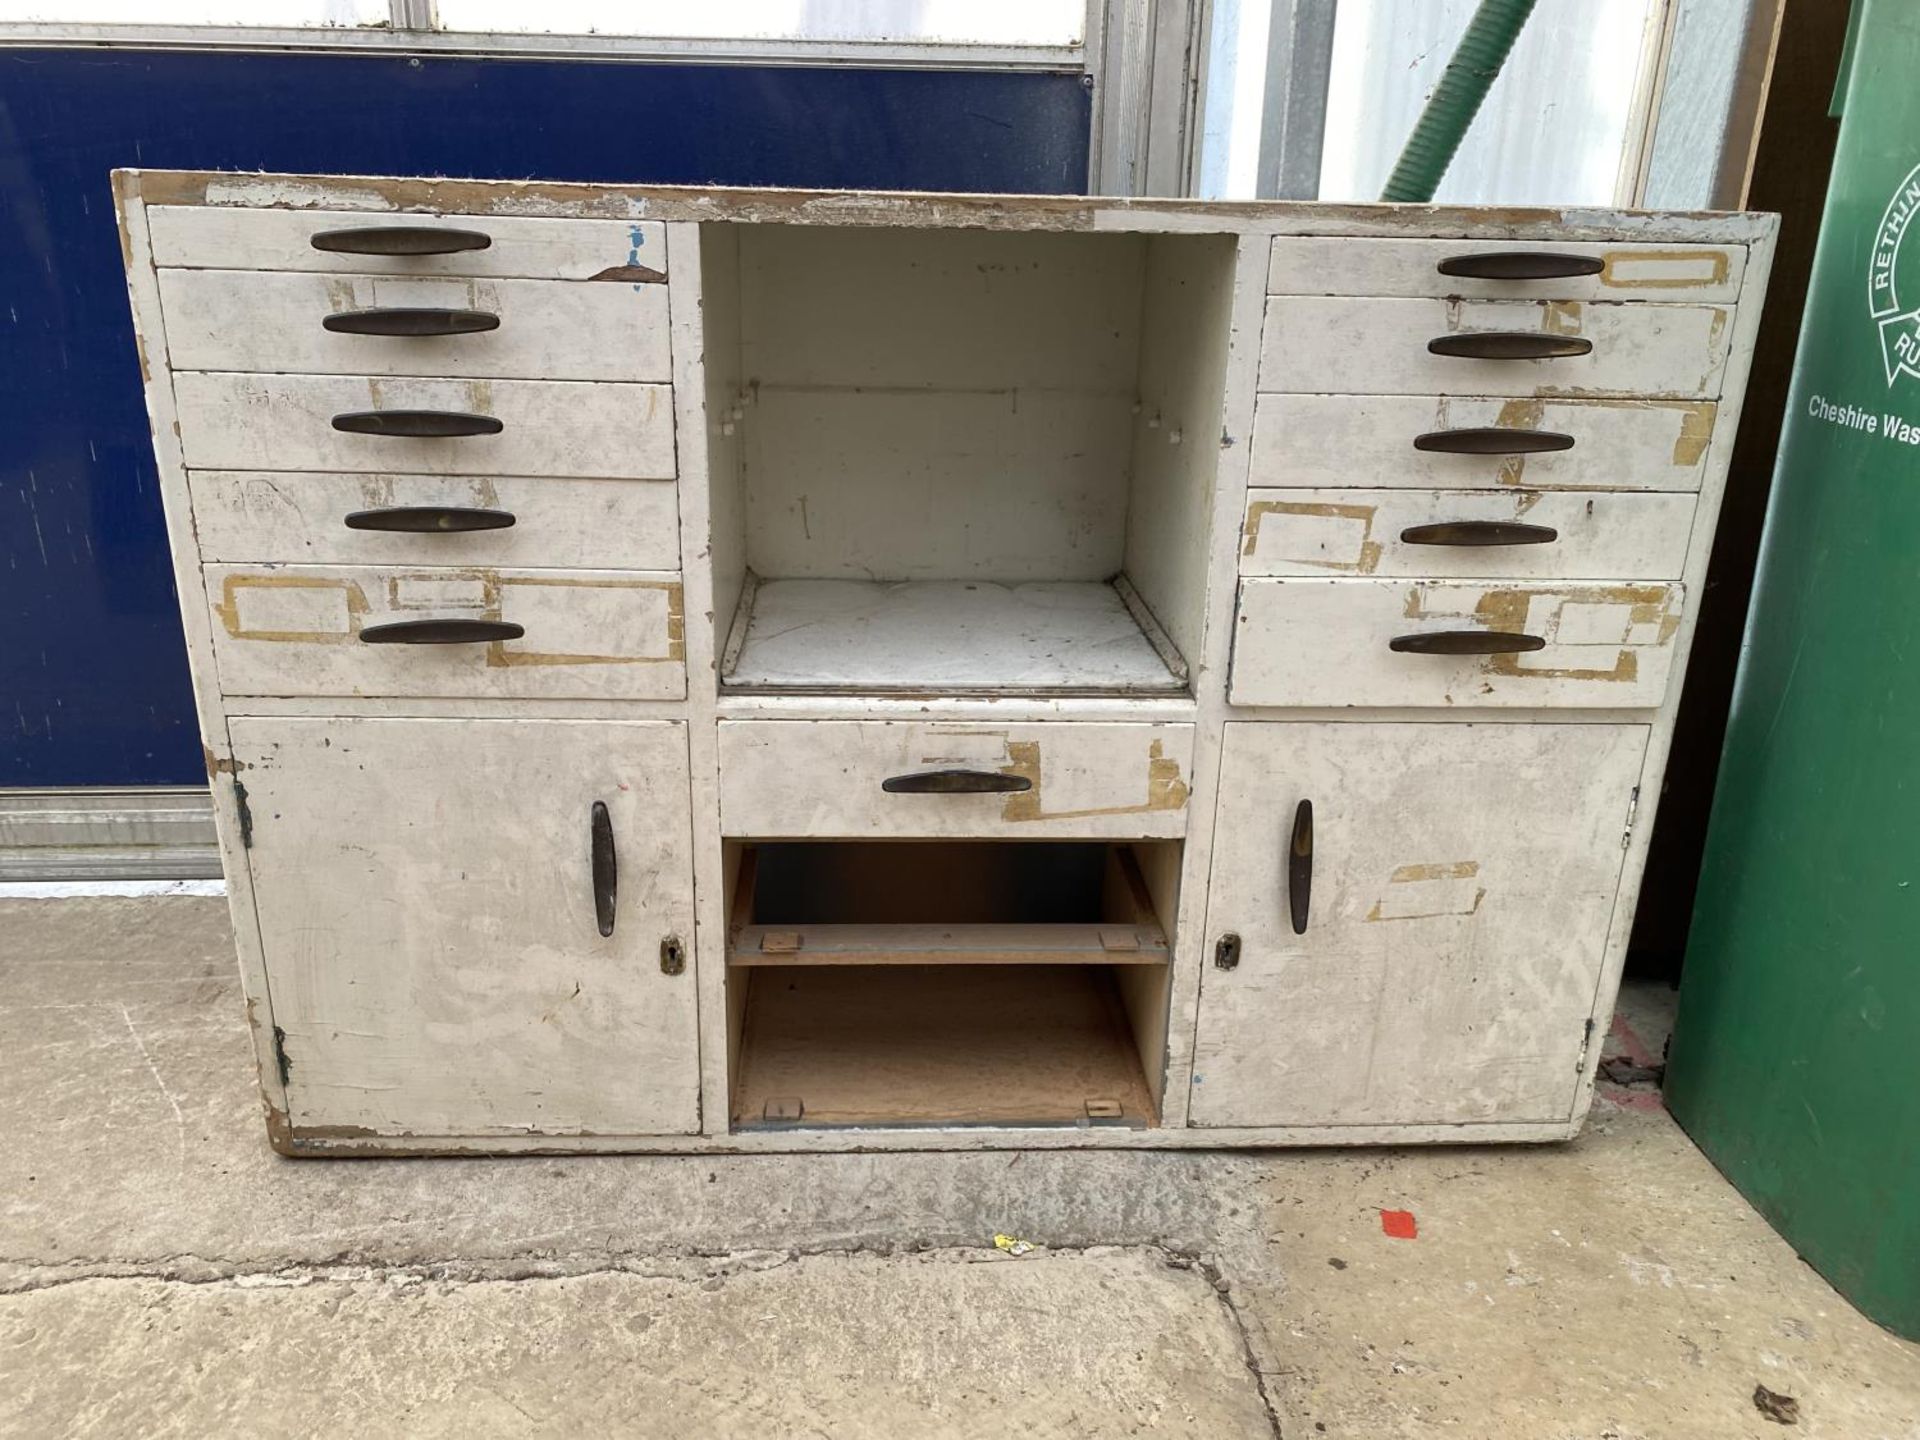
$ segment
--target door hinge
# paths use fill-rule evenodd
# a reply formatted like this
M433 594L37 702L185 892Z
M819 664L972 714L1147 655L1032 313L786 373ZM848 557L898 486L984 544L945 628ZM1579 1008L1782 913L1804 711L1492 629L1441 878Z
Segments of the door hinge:
M1583 1022L1583 1031L1575 1068L1577 1073L1584 1071L1585 1063L1591 1047L1594 1034L1597 1027L1594 1019L1590 1017Z
M1628 811L1625 828L1623 835L1622 848L1626 849L1630 846L1640 792L1640 786L1635 786L1631 791Z
M287 1088L290 1082L291 1062L287 1052L285 1043L286 1039L285 1030L276 1024L273 1028L273 1047L276 1066L282 1088Z
M253 842L253 819L245 784L236 778L233 782L233 789L239 820L242 849L251 849Z

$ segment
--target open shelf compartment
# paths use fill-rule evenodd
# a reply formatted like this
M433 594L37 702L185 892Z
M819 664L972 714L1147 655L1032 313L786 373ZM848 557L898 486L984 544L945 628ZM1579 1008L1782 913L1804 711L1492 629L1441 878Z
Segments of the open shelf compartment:
M715 613L726 634L720 682L735 693L1183 694L1202 638L1236 242L1224 236L707 225L701 230Z
M735 843L728 946L733 1125L735 1129L990 1125L1157 1124L1167 1020L1171 920L1181 849L1179 842L926 842Z

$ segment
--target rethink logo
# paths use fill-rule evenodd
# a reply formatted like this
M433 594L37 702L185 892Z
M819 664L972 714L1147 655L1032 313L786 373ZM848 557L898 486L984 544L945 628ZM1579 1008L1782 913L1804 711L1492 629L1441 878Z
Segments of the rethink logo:
M1874 236L1868 276L1870 313L1878 323L1888 384L1891 388L1902 373L1920 380L1920 308L1902 311L1897 294L1898 254L1910 223L1920 210L1920 166L1914 167L1895 189Z

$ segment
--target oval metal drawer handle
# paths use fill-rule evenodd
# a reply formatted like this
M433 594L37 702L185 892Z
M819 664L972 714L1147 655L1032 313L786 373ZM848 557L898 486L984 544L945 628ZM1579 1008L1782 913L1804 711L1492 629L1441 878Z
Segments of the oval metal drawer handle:
M1553 527L1509 521L1470 520L1424 524L1405 528L1400 535L1401 541L1409 544L1460 547L1487 547L1547 544L1557 540L1559 532Z
M1441 260L1437 266L1438 273L1449 276L1482 279L1527 281L1588 276L1601 273L1606 265L1601 257L1542 251L1499 251L1453 256Z
M1423 632L1395 637L1389 641L1389 649L1393 652L1430 655L1487 655L1531 652L1545 648L1547 642L1541 637L1523 633L1477 630Z
M1313 808L1311 800L1303 799L1297 805L1288 846L1287 885L1291 928L1296 935L1305 934L1308 925L1313 875L1313 851L1314 847Z
M595 800L590 808L590 860L596 927L601 937L610 937L615 930L617 895L617 856L610 814L604 802Z
M309 238L312 248L326 252L386 256L432 256L487 249L492 245L491 237L481 232L456 228L409 225L405 226L363 226L317 232Z
M517 639L525 635L524 627L516 623L482 619L449 618L396 621L367 627L358 632L360 641L367 644L392 644L433 645L479 643Z
M383 307L336 312L322 318L322 327L329 332L373 336L416 337L441 337L487 332L499 328L501 318L494 313L463 309Z
M1563 433L1510 427L1474 427L1428 432L1415 436L1413 446L1418 451L1482 455L1516 455L1563 451L1574 447L1575 437Z
M1428 341L1428 351L1436 355L1497 360L1535 360L1584 356L1592 352L1593 342L1587 338L1526 331L1488 331L1461 333L1438 337Z
M512 512L478 507L414 506L363 510L349 513L343 518L345 527L353 530L430 534L497 530L513 527L518 519Z
M888 794L955 794L1018 793L1032 790L1032 781L1028 777L997 772L963 769L947 769L890 777L882 781L881 789Z
M341 413L332 417L331 425L334 430L349 433L402 438L431 438L462 437L498 434L504 429L502 422L495 417L469 413L426 410L383 410Z

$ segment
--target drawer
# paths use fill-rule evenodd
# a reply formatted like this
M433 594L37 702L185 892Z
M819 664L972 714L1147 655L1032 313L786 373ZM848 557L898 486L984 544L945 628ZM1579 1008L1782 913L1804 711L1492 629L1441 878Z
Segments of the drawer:
M1266 489L1249 492L1239 571L1252 576L1354 576L1678 579L1682 572L1696 500L1693 494L1435 490Z
M1738 296L1746 262L1743 245L1668 245L1532 240L1475 241L1371 238L1278 237L1272 245L1267 290L1273 294L1429 297L1488 297L1563 300L1734 301ZM1535 268L1554 269L1552 257L1571 256L1599 263L1598 273L1515 278L1442 274L1441 263L1478 257L1482 267L1495 255L1527 255Z
M731 719L718 725L723 834L747 838L858 837L1178 837L1186 831L1193 737L1191 725L1054 722L999 727L980 723L752 721ZM882 782L950 770L984 772L1010 785L1025 782L1025 788L998 793L889 793Z
M1718 412L1714 401L1613 400L1316 394L1265 394L1257 397L1248 482L1254 486L1321 487L1363 483L1368 486L1414 488L1524 486L1533 489L1633 489L1692 491L1700 486ZM1526 453L1499 452L1502 438L1443 433L1489 429L1527 431L1574 441L1567 449ZM1418 449L1414 442L1425 435L1433 445L1494 445L1496 454Z
M1369 299L1282 296L1267 300L1258 386L1261 391L1362 394L1466 394L1504 396L1594 395L1601 393L1655 397L1715 397L1718 393L1728 347L1731 307L1681 304L1641 305L1534 302L1513 300ZM1489 332L1515 332L1590 343L1589 353L1546 359L1493 359L1430 353L1429 341Z
M357 471L539 476L673 478L675 469L671 387L562 382L255 375L182 371L173 376L184 457L189 468L237 470ZM492 417L502 424L499 433L446 438L395 437L342 432L332 428L332 418L343 413L392 410L448 411Z
M663 284L564 282L547 280L395 277L225 270L163 270L158 273L170 361L176 370L640 381L670 381L667 291ZM498 322L493 330L419 337L335 332L322 326L328 316L384 309L443 311Z
M682 585L678 576L473 568L412 570L321 566L250 567L204 566L219 681L229 695L645 699L679 699L685 694ZM525 629L521 638L458 643L367 643L362 637L372 626L435 621L507 621Z
M188 481L201 560L213 562L288 562L422 566L512 565L525 568L679 570L677 486L668 481L231 471L190 471ZM421 523L471 523L477 517L457 513L479 510L513 517L505 528L414 532L348 528L346 518L359 512L422 509L452 509L451 517L421 516Z
M667 273L665 230L661 223L610 219L573 219L193 206L153 206L146 210L155 265L162 267L535 278L577 280L626 278L642 282ZM489 241L484 247L437 254L390 256L317 249L311 241L320 232L401 227L480 234Z
M1513 584L1442 581L1422 583L1364 579L1248 579L1241 584L1229 695L1237 705L1324 707L1566 707L1653 708L1664 699L1685 594L1676 584ZM1542 638L1545 647L1524 653L1462 654L1397 653L1390 645L1396 638L1447 632L1496 632Z

